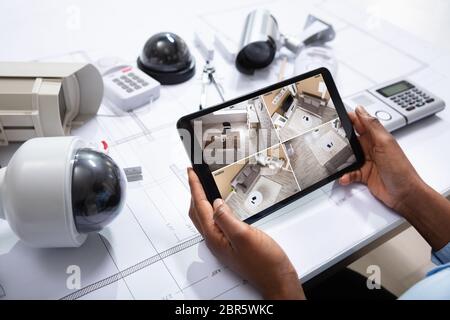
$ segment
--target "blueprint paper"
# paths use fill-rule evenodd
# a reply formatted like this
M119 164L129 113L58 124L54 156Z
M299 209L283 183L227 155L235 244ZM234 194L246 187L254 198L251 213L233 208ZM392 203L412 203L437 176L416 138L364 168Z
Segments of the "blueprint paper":
M210 253L188 217L189 193L185 168L190 164L174 126L179 117L196 110L200 98L202 57L192 44L189 45L197 60L197 76L183 85L162 87L161 98L129 115L118 116L102 105L97 117L73 133L91 141L107 140L110 145L110 154L121 167L141 166L144 180L129 183L126 207L118 218L98 235L92 234L82 247L73 249L32 249L27 247L12 234L5 222L0 222L0 299L23 299L28 298L61 299L191 299L260 298L259 294L222 264ZM278 19L282 32L299 35L306 17L310 13L332 24L336 31L336 38L331 44L339 61L337 84L343 97L366 89L381 82L405 76L450 102L450 57L404 31L383 21L374 21L358 8L335 1L269 1L264 4ZM287 252L303 279L311 277L317 269L344 251L353 247L355 238L368 239L385 226L399 224L398 217L375 200L371 200L370 209L362 216L359 211L372 198L366 188L357 186L343 188L334 183L316 191L260 221L256 224L274 237ZM277 60L268 68L260 71L253 77L240 74L217 52L215 56L218 79L225 89L225 96L229 99L277 81L281 62ZM199 22L237 44L242 25L228 21L243 21L248 12L259 4L245 7L206 13L198 16ZM71 265L78 265L81 271L81 289L67 289L67 267ZM354 223L354 233L339 233L331 246L324 234L331 234L350 218ZM424 122L417 127L423 130L424 143L432 137ZM220 101L211 90L208 94L208 104L214 104ZM292 18L292 7L298 8L299 14ZM315 243L314 247L298 245L301 243ZM318 231L313 237L308 229ZM411 145L411 152L420 147ZM424 170L424 176L433 174ZM449 125L443 121L437 125Z

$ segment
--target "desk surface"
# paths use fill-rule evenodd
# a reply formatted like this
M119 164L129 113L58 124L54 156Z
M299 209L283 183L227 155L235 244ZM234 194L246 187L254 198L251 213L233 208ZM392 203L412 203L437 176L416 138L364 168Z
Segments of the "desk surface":
M186 184L185 168L188 162L174 128L176 118L197 108L200 96L200 77L203 61L193 42L193 31L197 28L214 31L236 43L245 14L255 7L265 7L273 11L285 33L295 33L302 28L306 15L312 13L333 24L337 31L337 38L331 45L335 50L339 63L337 82L342 96L349 95L393 78L404 76L418 83L450 103L450 57L446 50L450 48L445 28L433 29L437 20L448 24L450 12L448 2L441 0L433 1L435 14L429 16L423 8L429 1L408 1L406 9L397 4L386 10L389 1L367 1L361 8L358 1L292 1L228 1L219 3L210 1L187 2L182 0L178 6L162 1L156 7L147 1L104 1L77 2L71 1L11 1L0 4L0 25L5 32L0 33L1 44L0 60L29 60L45 58L82 50L92 59L107 56L119 56L133 63L145 41L151 34L164 30L172 30L185 38L197 59L197 76L185 84L161 88L161 99L131 115L116 117L106 108L102 107L97 118L75 132L88 140L106 139L111 142L111 156L123 166L143 166L144 181L130 184L127 205L117 220L99 235L90 236L85 245L77 249L39 250L27 248L11 232L5 222L0 222L0 298L166 298L259 298L258 294L215 259L200 240L187 216L189 197ZM404 221L373 198L365 187L357 185L344 188L334 184L330 184L260 221L258 225L276 239L289 255L303 280L309 279L402 227ZM450 172L448 168L450 132L450 112L448 108L439 114L396 132L395 136L424 180L441 193L447 195L450 191ZM230 98L276 81L281 64L276 60L271 67L251 77L240 75L220 54L216 54L218 77L225 89L226 98ZM66 288L67 268L71 265L80 266L82 289ZM0 150L0 163L5 164L17 145ZM423 32L429 29L431 44L422 40ZM212 93L208 98L210 104L219 100ZM416 35L405 32L401 27L411 29ZM299 12L293 17L294 8Z

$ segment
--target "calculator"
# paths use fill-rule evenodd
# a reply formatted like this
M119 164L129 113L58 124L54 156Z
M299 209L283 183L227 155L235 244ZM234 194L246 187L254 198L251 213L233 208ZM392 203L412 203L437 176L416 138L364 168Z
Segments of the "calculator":
M361 105L373 116L379 119L386 129L391 132L416 121L441 111L445 108L445 102L437 96L408 80L402 79L398 79L377 86L373 88L344 99L347 108L354 110L357 105Z
M121 109L125 111L129 111L148 103L158 98L160 94L160 83L135 67L128 65L118 65L104 72L103 79L104 79L105 95L108 100Z

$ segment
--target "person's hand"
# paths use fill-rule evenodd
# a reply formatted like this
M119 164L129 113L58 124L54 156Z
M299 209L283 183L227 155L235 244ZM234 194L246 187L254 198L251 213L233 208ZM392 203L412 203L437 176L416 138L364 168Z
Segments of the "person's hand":
M194 224L205 240L207 246L219 260L250 283L261 292L265 299L305 299L303 291L296 272L290 261L282 249L273 239L263 232L241 221L235 217L232 211L222 199L216 199L212 207L207 199L201 184L193 169L188 168L188 175L192 198L189 215Z
M347 185L354 182L360 182L366 184L373 195L384 203L398 212L401 212L400 208L414 192L415 189L420 187L423 183L412 165L394 138L383 126L377 119L369 115L365 109L358 106L354 113L350 111L349 116L359 136L359 140L365 155L365 163L360 169L346 174L341 177L339 181L342 185Z

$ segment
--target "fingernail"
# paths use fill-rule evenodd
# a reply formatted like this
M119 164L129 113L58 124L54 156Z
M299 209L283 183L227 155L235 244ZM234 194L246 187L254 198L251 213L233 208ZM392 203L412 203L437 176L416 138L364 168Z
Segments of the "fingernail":
M355 110L356 112L362 114L363 112L363 111L362 107L358 105Z
M362 106L357 106L356 110L358 114L359 113L361 115L363 115L368 116L369 114L366 109Z
M214 200L213 204L213 208L216 209L222 205L223 205L224 201L220 198L218 198Z

